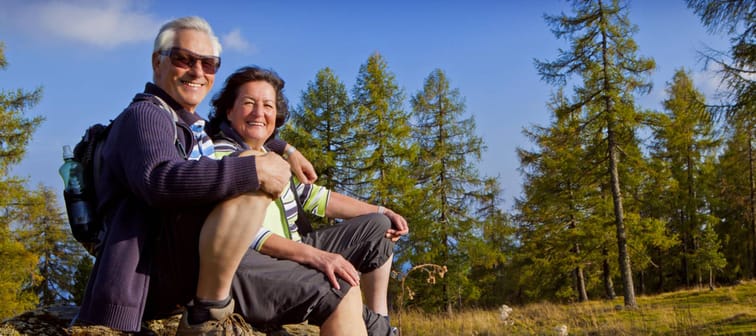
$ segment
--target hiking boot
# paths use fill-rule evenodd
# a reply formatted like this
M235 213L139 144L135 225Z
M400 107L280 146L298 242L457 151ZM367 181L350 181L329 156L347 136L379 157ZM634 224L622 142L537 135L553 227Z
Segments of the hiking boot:
M210 320L194 325L190 325L188 321L188 308L182 315L176 335L179 336L244 336L253 335L252 329L245 321L242 316L234 312L234 303L233 298L226 307L210 309Z

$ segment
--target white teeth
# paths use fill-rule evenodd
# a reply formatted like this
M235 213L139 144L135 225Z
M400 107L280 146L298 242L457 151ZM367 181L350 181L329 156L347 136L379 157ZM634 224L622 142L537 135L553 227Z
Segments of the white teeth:
M248 125L253 126L264 126L264 124L260 122L247 122Z
M189 82L184 82L184 84L189 85L187 86L199 88L203 86L202 84Z

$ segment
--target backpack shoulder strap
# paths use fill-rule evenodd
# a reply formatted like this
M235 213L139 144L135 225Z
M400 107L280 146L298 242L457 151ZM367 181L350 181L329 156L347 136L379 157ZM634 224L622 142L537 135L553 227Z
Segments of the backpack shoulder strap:
M300 235L305 235L310 233L314 231L310 222L307 214L304 210L303 204L301 202L300 197L297 191L293 175L290 179L290 188L293 193L297 206L298 215L295 223L297 226Z
M163 110L171 114L173 120L174 132L174 141L177 149L182 156L185 160L188 156L184 147L182 143L179 141L177 136L178 132L178 125L179 119L178 115L174 109L161 98L156 95L145 93L140 93L135 97L134 101L139 101L148 100L160 107Z

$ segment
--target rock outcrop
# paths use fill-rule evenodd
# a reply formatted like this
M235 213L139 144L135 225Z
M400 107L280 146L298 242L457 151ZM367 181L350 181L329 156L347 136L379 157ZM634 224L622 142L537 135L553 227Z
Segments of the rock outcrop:
M98 336L124 336L128 335L171 336L175 334L179 321L180 315L158 320L144 321L141 333L134 334L122 332L99 326L76 326L70 327L70 322L78 312L78 306L53 306L30 311L4 321L0 325L0 336L81 336L85 335ZM318 335L319 331L317 327L302 324L298 325L288 325L283 328L287 331L283 333L268 334L275 335ZM265 336L266 334L261 332L255 332L255 335Z

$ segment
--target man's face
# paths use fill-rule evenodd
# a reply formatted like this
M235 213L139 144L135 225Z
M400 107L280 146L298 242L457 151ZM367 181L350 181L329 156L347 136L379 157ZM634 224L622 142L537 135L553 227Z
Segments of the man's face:
M209 74L203 70L201 61L197 61L188 68L174 65L168 56L161 56L155 53L152 57L155 84L166 92L184 108L192 113L212 88L214 81L215 74ZM183 29L176 32L174 43L174 48L179 48L188 53L201 56L213 56L213 49L210 37L206 34L192 29Z

